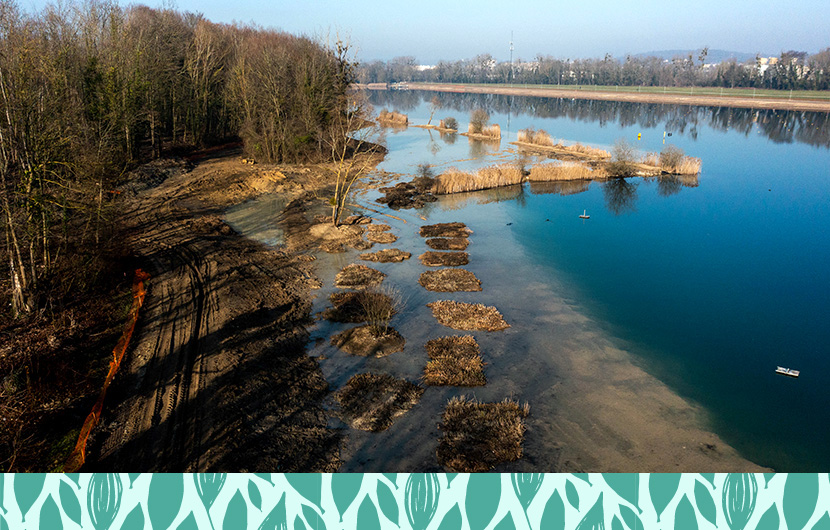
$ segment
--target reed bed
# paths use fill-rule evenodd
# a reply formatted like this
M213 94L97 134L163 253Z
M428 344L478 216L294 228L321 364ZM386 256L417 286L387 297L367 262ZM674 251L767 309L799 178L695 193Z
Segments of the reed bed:
M700 173L702 162L700 158L691 157L685 156L676 169L676 174L683 175L696 175Z
M436 178L434 194L449 194L488 189L518 184L523 181L523 175L520 169L513 164L502 164L482 168L475 173L465 172L452 167Z
M408 125L408 116L404 114L400 113L396 111L390 112L383 108L378 117L378 121L382 123L389 124L397 126L404 126Z
M584 154L592 157L601 158L611 158L611 154L607 151L601 149L583 145L577 142L576 144L568 146L563 146L564 149L568 151Z
M538 182L565 181L588 180L607 178L607 172L602 168L593 169L583 164L570 164L548 163L534 166L531 169L527 180Z
M643 164L651 166L659 167L661 166L660 161L660 157L659 153L650 152L652 153L646 153L643 158L642 161Z

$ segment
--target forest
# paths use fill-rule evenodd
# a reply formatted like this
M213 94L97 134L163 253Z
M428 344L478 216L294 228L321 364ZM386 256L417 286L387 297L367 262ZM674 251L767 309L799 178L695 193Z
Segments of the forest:
M323 159L332 152L333 131L348 104L346 92L353 79L353 65L347 60L348 46L340 42L327 46L306 38L248 25L215 24L196 14L140 6L122 7L107 1L56 4L32 15L8 0L0 2L0 195L2 199L2 292L9 295L12 317L59 305L72 292L93 288L115 215L111 207L115 188L133 166L169 152L241 139L247 156L266 162L288 162Z

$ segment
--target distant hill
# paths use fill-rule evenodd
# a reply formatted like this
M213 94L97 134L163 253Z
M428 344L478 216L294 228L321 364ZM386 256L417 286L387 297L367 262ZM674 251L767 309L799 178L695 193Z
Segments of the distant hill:
M755 59L756 53L749 53L714 49L710 49L705 62L708 64L712 64L734 59L739 63ZM647 57L657 57L669 60L678 56L687 56L690 52L696 62L701 49L691 50L671 50L653 51L631 55L638 58Z

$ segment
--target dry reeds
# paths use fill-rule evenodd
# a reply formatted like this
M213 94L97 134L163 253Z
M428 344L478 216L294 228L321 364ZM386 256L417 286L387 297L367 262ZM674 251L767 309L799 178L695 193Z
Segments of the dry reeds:
M459 330L499 331L511 327L504 320L502 316L495 307L452 301L443 300L426 304L440 324Z
M383 108L378 117L378 122L382 124L386 124L394 126L408 126L408 116L404 114L400 113L396 111L390 112Z
M477 292L482 290L481 283L472 271L461 269L441 269L439 270L431 270L423 272L419 278L419 282L426 290L434 292Z
M578 143L568 146L563 146L564 149L570 151L583 154L592 157L604 159L611 158L611 154L609 152L602 149L591 147Z
M431 225L425 225L420 228L419 235L422 237L434 238L434 237L457 238L466 238L473 232L463 222L451 222L449 223L439 223Z
M442 416L441 428L443 435L439 443L437 454L439 464L457 472L484 472L489 471L498 464L516 460L522 456L522 444L526 428L522 419L529 414L529 406L507 399L499 403L481 403L462 396L450 400Z
M538 131L531 127L518 131L518 142L550 147L554 147L556 145L553 138L545 131L540 129Z
M700 158L691 157L685 156L681 162L676 169L676 174L681 175L696 175L700 173L702 162Z
M486 384L486 379L483 369L484 364L481 356L479 347L474 337L468 336L449 336L431 340L426 343L425 347L430 359L425 368L423 380L427 385L436 386L482 386Z
M469 255L465 252L448 252L428 251L419 256L420 262L426 266L461 266L469 264Z
M522 183L524 177L521 170L513 164L500 164L486 167L478 170L475 174L452 168L436 178L435 194L447 194L489 189Z
M548 163L538 165L531 168L528 180L538 182L564 181L587 180L601 179L607 177L606 171L602 167L593 169L585 165L579 164Z
M363 289L381 283L386 276L386 274L366 266L357 264L350 264L342 269L335 277L335 286L341 288Z
M651 153L647 153L643 156L642 163L649 166L659 167L661 166L660 159L660 154L652 152Z

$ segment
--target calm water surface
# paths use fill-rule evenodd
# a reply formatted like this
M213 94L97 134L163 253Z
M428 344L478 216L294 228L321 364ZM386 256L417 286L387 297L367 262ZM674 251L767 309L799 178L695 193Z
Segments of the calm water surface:
M830 410L827 391L830 386L830 236L830 128L826 114L819 114L472 95L440 94L443 106L433 119L452 116L465 125L473 108L484 107L501 126L505 138L496 146L415 128L384 133L389 153L379 170L412 175L420 163L469 169L515 159L509 144L518 129L530 126L547 130L554 138L608 148L618 138L625 137L643 151L660 151L665 140L704 160L698 183L638 179L585 185L537 186L449 197L423 211L431 222L472 217L499 235L486 237L496 248L502 241L524 260L516 280L551 285L602 326L618 345L634 354L642 366L677 392L709 410L712 429L750 460L785 471L826 469L830 463ZM374 106L407 112L411 122L425 123L429 116L428 102L435 94L371 92ZM776 365L802 370L798 380L774 375ZM592 216L588 222L577 218L584 208ZM492 251L479 259L492 260L499 253Z

